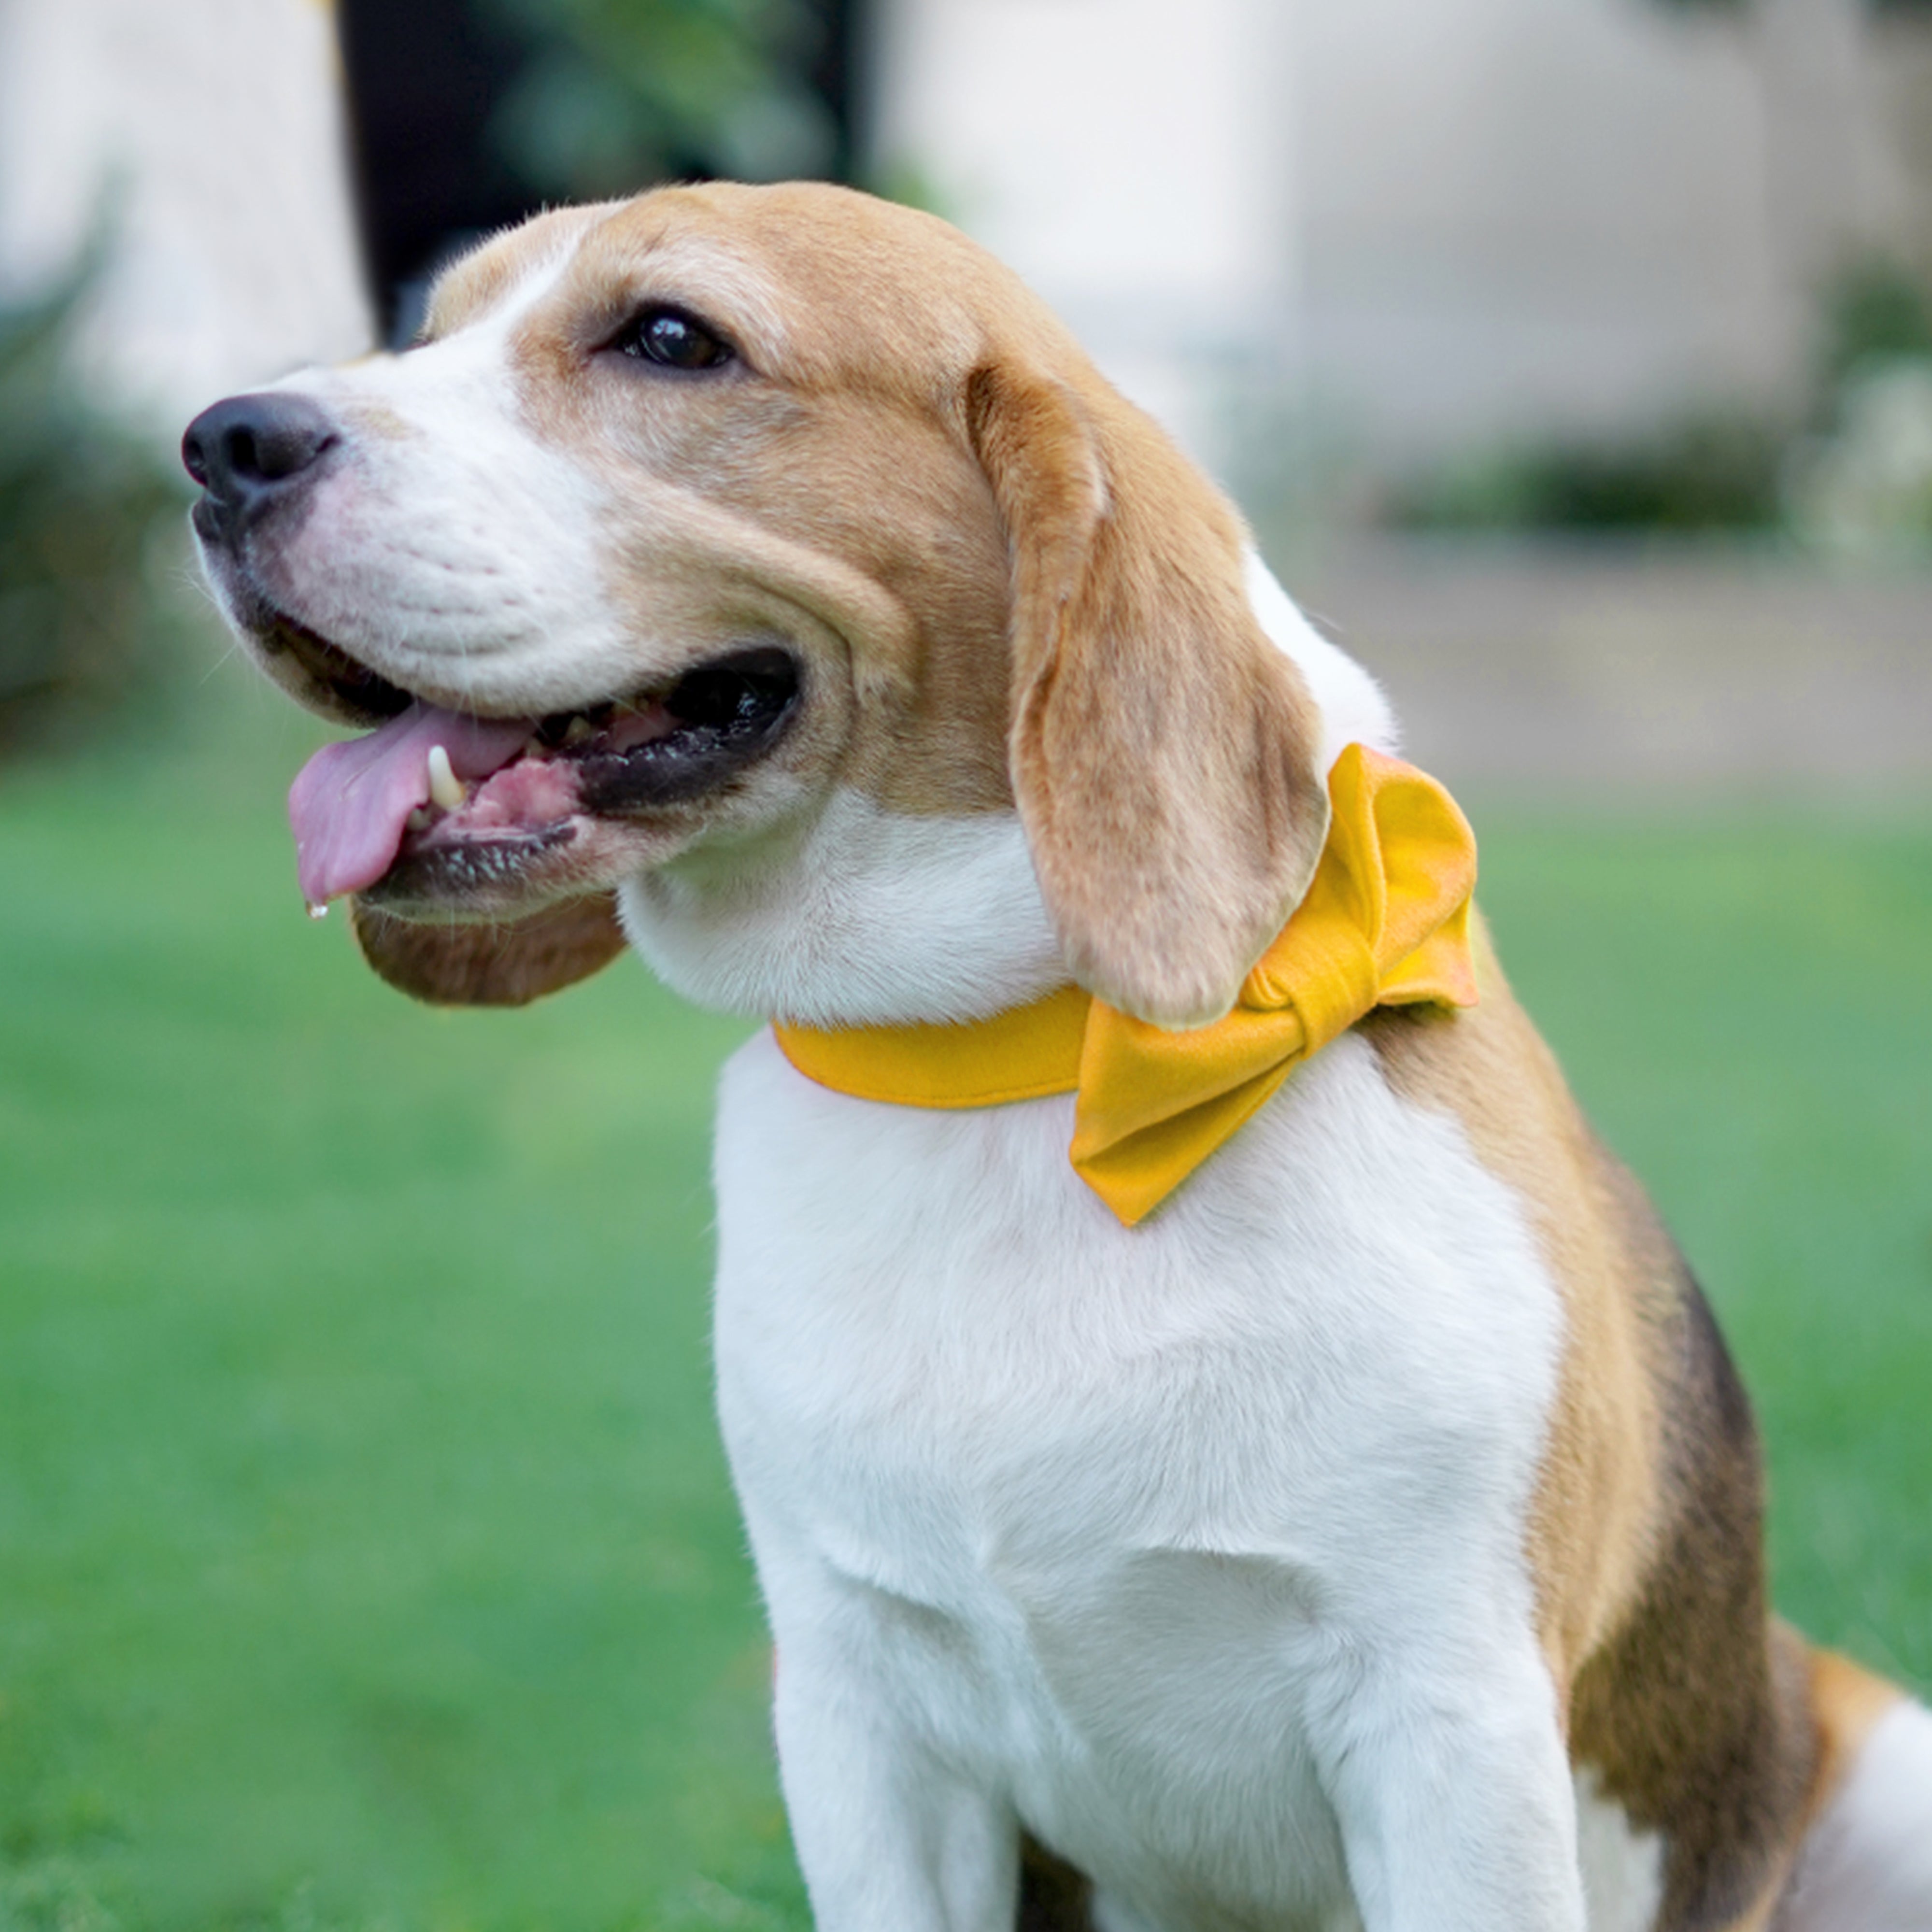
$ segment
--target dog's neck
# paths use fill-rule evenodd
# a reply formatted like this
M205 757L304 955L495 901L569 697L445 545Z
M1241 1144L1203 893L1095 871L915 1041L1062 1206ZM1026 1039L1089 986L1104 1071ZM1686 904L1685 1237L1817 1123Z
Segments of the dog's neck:
M633 879L619 901L626 934L652 968L673 988L700 1006L820 1026L979 1018L1034 999L1068 976L1034 879L1018 816L1012 812L965 818L923 818L889 812L856 791L838 790L809 826L725 854L707 852Z
M975 1020L1034 1000L1070 976L1040 892L1016 812L926 818L887 811L860 792L839 790L809 821L727 851L710 848L630 881L620 896L623 923L632 944L664 982L698 1005L824 1028ZM1258 557L1250 558L1247 589L1257 620L1268 636L1298 667L1322 713L1320 756L1324 771L1349 742L1393 752L1396 734L1386 700L1366 672L1310 625Z

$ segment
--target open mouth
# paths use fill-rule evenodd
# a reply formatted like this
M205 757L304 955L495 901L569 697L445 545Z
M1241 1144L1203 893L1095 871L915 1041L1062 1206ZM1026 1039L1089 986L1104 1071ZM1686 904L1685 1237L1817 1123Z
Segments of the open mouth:
M289 796L301 887L312 909L352 892L394 909L490 898L568 860L590 820L638 817L707 794L774 747L795 715L802 686L799 663L786 650L751 646L692 666L664 687L544 716L482 717L435 706L388 681L317 634L278 616L263 641L268 650L290 652L340 711L380 724L365 736L326 746L299 773Z

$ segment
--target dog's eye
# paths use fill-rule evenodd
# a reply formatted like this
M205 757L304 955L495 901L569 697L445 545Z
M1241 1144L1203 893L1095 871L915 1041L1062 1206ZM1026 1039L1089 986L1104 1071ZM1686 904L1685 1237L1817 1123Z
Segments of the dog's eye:
M734 359L732 349L717 335L688 315L674 308L657 307L646 309L625 326L612 345L628 356L673 368L688 370L714 368Z

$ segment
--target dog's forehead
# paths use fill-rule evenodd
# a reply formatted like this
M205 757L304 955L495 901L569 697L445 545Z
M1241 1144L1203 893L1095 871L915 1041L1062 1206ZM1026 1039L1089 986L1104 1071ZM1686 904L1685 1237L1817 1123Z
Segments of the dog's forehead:
M564 268L585 235L609 212L608 207L586 206L542 214L470 250L441 273L430 291L422 332L425 339L442 339L483 320L542 280L554 280Z
M964 364L998 340L1038 337L1058 326L1012 274L947 224L919 212L823 184L796 183L766 188L718 183L656 190L629 201L542 214L485 244L447 270L432 293L425 334L441 338L511 310L541 314L559 325L616 301L651 299L689 307L748 338L758 349L801 376L827 375L861 364L880 368Z

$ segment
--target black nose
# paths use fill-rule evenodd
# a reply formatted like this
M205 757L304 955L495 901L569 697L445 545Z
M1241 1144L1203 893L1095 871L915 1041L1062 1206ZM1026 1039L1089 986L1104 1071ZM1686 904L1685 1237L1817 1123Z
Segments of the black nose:
M230 539L302 481L340 438L335 424L316 404L296 394L277 392L246 394L220 401L195 418L184 435L182 453L185 467L206 494L195 510L195 523L204 537Z

